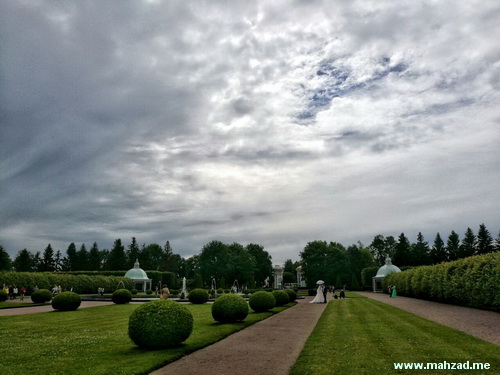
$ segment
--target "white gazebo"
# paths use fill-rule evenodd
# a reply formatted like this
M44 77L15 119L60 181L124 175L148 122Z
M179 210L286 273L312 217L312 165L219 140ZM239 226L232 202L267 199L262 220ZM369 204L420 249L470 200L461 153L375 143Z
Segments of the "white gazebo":
M133 268L126 272L125 276L133 281L135 290L136 289L141 289L144 293L147 289L151 289L152 281L152 279L149 279L145 271L140 268L138 260L135 261L134 268ZM140 288L135 288L138 284L143 286ZM149 288L147 288L148 284L149 282Z
M383 292L382 284L382 280L388 275L391 273L397 272L401 272L401 270L396 266L392 264L391 259L390 257L386 257L386 262L384 266L380 267L375 277L372 278L372 282L373 292Z

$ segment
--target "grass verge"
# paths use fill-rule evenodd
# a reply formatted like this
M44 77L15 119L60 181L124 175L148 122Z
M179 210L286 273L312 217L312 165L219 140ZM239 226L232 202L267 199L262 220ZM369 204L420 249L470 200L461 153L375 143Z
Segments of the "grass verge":
M80 309L69 312L56 312L0 317L0 342L9 344L2 345L2 357L10 360L0 362L0 375L27 374L128 374L146 374L182 356L218 341L231 334L285 309L276 307L272 312L262 313L251 312L244 322L232 324L216 324L211 315L211 305L185 305L194 316L194 327L193 332L183 345L173 349L152 351L140 350L128 337L128 320L131 313L139 305L129 304L127 305L111 305Z
M339 374L346 375L403 374L462 374L466 372L476 375L483 374L487 375L500 374L500 347L494 345L402 310L352 293L347 300L335 300L329 303L291 371L290 375L330 375ZM410 362L415 363L440 363L445 362L463 363L467 361L489 363L492 369L467 371L453 370L394 370L394 363Z

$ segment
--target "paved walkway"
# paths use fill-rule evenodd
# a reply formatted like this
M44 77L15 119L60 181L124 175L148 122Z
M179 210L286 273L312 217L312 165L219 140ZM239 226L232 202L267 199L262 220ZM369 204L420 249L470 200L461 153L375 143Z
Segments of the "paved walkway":
M170 374L195 375L203 374L208 375L234 374L241 375L287 375L298 357L306 341L327 305L323 304L309 304L313 297L307 297L298 301L297 305L251 326L205 348L192 353L152 373L151 375L166 375Z
M465 307L446 304L413 298L399 296L396 298L391 298L386 294L382 293L362 292L355 292L361 295L396 307L444 325L461 331L496 345L500 345L500 314L496 312L488 311Z
M0 309L0 316L22 315L29 314L49 312L56 311L52 307L50 303L46 305L40 306L18 307L16 308ZM101 306L109 304L112 304L112 302L98 302L82 301L82 302L79 308L85 308L90 307Z

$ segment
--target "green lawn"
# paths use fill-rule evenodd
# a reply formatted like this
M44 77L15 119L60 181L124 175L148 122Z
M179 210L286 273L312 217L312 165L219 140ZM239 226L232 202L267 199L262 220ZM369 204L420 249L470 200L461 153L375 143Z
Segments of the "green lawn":
M267 317L273 313L250 313L244 322L235 324L216 324L211 315L211 305L186 305L194 317L194 330L188 340L180 347L168 350L150 351L138 349L129 338L127 333L129 316L138 305L111 305L81 309L70 312L56 312L0 317L0 338L2 357L0 364L0 375L17 374L86 374L145 374L181 356L217 341L232 333ZM273 314L284 309L274 308Z
M354 375L403 374L469 374L473 375L484 374L489 375L500 374L500 347L475 338L453 329L438 324L404 311L353 293L347 295L355 297L343 300L335 300L329 303L293 368L289 375ZM487 362L491 364L491 370L395 370L393 364L400 362L426 362L441 363L445 362Z

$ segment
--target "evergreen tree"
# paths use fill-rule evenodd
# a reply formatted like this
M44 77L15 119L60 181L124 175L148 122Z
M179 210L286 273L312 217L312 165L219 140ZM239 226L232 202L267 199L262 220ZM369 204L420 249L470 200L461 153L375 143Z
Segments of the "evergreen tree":
M54 271L57 272L61 271L62 269L63 260L62 258L61 251L59 250L55 253L54 262Z
M412 265L411 253L411 246L409 241L407 237L402 232L399 237L397 242L395 252L391 262L399 267L404 266L408 266Z
M101 253L96 242L94 242L89 252L88 257L88 270L95 271L99 271L101 268L102 259L101 258Z
M17 255L14 261L14 267L17 272L32 272L34 269L33 254L32 254L26 249L22 249Z
M484 254L489 253L494 251L494 241L490 233L486 228L485 224L484 223L480 225L477 237L477 253L480 254Z
M417 236L417 241L412 247L411 245L411 249L412 255L411 253L410 260L411 264L409 265L415 266L426 265L430 264L430 250L428 244L425 240L423 235L420 231Z
M447 256L446 248L444 242L441 237L439 232L438 232L435 237L433 246L431 250L430 255L431 264L437 264L446 261L448 257Z
M133 268L135 263L139 258L140 250L135 237L132 237L132 240L128 247L126 254L127 258L128 265L127 269L132 268Z
M122 244L121 239L116 239L114 243L113 247L109 253L106 264L106 269L114 271L120 271L127 270L127 261L124 247Z
M12 262L10 257L6 250L0 244L0 271L11 271L12 269Z
M454 231L452 231L448 238L447 242L447 246L446 248L448 255L448 260L451 261L456 260L460 258L460 239L458 234Z
M80 250L76 252L75 270L79 271L88 270L88 256L89 256L88 252L84 243L81 244Z
M170 245L169 241L166 241L163 250L160 263L160 270L163 271L173 272L177 267L176 263L175 265L176 260L174 257L173 251L171 246Z
M495 251L500 251L500 233L499 231L498 236L495 242L496 242L495 247Z
M43 261L41 257L41 252L37 251L39 252L36 252L33 258L33 271L36 272L42 272L43 270Z
M48 245L44 251L42 259L41 258L40 269L38 269L42 272L54 272L55 270L54 250L52 248L51 244L48 244Z
M74 271L76 270L77 262L77 251L75 243L71 243L66 251L66 256L63 260L63 270L66 271Z
M476 237L472 229L471 228L467 228L466 232L460 246L459 251L459 258L464 258L475 255L476 251L477 241Z

